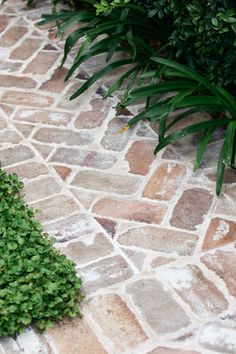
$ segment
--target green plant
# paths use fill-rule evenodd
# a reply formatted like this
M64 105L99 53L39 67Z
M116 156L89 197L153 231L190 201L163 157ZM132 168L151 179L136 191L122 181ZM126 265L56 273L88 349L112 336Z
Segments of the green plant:
M43 234L41 225L34 218L35 212L25 204L19 193L23 186L16 174L8 174L0 169L0 270L1 274L0 281L0 336L12 335L20 332L27 326L34 322L40 330L42 330L52 325L53 321L59 320L66 316L72 317L80 313L78 303L82 299L81 290L81 279L76 276L75 264L57 251L52 246L52 242Z
M226 167L233 167L235 163L236 145L236 100L232 95L220 86L214 85L195 71L183 65L163 58L153 57L152 60L162 67L162 81L152 85L148 85L140 87L130 92L128 96L120 103L121 109L139 102L141 100L147 100L146 109L131 119L128 125L130 126L142 119L147 119L159 125L159 142L155 150L155 154L168 145L188 135L195 133L200 132L202 136L198 147L194 169L195 171L200 165L207 145L210 141L215 130L221 127L226 129L224 142L219 156L217 168L217 173L216 194L220 194ZM219 116L215 119L211 119L188 125L188 117L198 112L216 112ZM180 121L184 121L187 126L169 134L170 127L173 131L173 129ZM175 114L174 118L170 118L170 114L174 112ZM146 72L145 76L152 76L152 71L150 75Z

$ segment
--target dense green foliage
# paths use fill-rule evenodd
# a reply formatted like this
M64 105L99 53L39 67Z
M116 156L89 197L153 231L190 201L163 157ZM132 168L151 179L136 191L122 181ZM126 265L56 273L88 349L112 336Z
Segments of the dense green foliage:
M0 281L0 336L12 335L21 332L25 326L34 323L42 330L51 325L53 321L62 319L65 316L72 317L80 313L78 306L78 302L82 297L80 291L81 285L81 281L76 275L74 263L58 253L52 246L52 242L42 233L42 227L34 218L35 212L26 205L19 193L23 186L15 174L7 174L0 168L0 270L1 274Z
M84 37L84 41L76 54L66 79L67 80L73 75L82 63L101 54L105 54L108 64L92 76L71 96L72 100L84 92L99 79L119 68L123 67L124 73L109 87L105 97L111 95L125 84L126 88L117 111L121 107L126 107L133 104L138 100L147 101L144 110L129 123L132 124L141 119L147 119L160 124L160 140L156 152L169 143L186 135L198 131L208 136L200 145L195 168L199 166L206 146L210 140L214 130L220 127L228 127L223 150L219 158L217 184L217 194L219 194L222 184L225 166L233 166L235 154L235 108L236 104L234 96L236 84L236 4L231 0L194 0L168 0L151 1L147 0L103 0L98 3L92 0L80 0L79 5L89 4L96 8L96 12L90 8L70 12L62 11L52 16L44 16L43 24L54 21L60 24L59 29L59 35L76 23L80 23L80 27L69 35L66 41L62 66L80 38ZM178 115L179 109L187 109L187 112L179 116L176 121L184 118L188 126L188 118L191 114L204 111L211 112L216 112L216 117L223 117L214 123L209 121L173 136L168 136L168 124L166 125L169 114L175 110ZM165 65L171 66L169 61L153 60L154 56L172 59L187 65L184 70L176 67L174 71L166 70ZM119 60L113 58L116 52L124 54ZM176 96L165 100L165 95L171 93ZM175 120L170 126L175 126ZM201 74L203 79L198 81ZM229 92L222 88L227 88Z

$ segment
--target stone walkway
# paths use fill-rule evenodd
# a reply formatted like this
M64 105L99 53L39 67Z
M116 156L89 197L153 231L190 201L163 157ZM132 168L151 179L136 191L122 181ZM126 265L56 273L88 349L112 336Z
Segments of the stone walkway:
M28 10L22 0L9 0L0 9L0 48L0 160L6 171L18 173L25 183L25 198L29 204L42 210L38 216L45 226L45 231L56 236L58 241L56 247L76 262L79 274L83 277L86 299L81 307L85 318L64 321L42 335L32 328L15 339L6 338L0 341L0 353L47 354L95 354L110 353L159 354L236 353L236 257L234 244L236 236L236 174L232 171L227 173L224 192L220 198L215 197L215 164L222 138L221 133L217 134L206 153L206 157L199 172L193 174L192 170L197 138L190 138L167 149L155 159L152 153L156 143L155 128L142 124L121 134L117 132L127 121L129 112L120 118L115 118L114 111L115 99L103 101L101 97L102 87L98 85L75 101L69 102L68 97L100 63L91 61L80 71L78 76L65 84L63 80L67 69L59 69L62 53L63 42L55 36L55 30L48 28L38 29L36 25L41 13L49 13L49 7ZM102 84L109 84L110 76ZM39 2L43 7L46 2Z

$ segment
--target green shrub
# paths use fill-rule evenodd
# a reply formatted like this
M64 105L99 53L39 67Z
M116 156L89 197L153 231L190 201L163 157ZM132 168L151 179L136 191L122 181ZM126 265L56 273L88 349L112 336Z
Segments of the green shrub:
M83 298L80 291L81 285L81 280L76 275L75 268L75 264L53 248L52 243L42 232L42 227L34 218L35 212L25 204L19 193L23 186L16 174L7 174L0 168L0 270L1 274L0 281L0 336L12 335L21 332L24 328L32 323L36 324L40 330L52 325L52 321L59 320L66 316L72 317L79 313L78 302Z

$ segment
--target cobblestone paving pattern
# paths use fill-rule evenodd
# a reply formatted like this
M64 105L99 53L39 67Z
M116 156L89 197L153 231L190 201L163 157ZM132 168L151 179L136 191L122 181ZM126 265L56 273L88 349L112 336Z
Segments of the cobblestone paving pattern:
M215 168L216 156L222 143L222 133L217 134L207 150L205 159L200 170L193 175L192 170L197 138L192 137L169 147L155 159L152 152L157 140L156 129L143 123L122 134L117 132L127 121L129 112L120 118L115 118L114 109L116 98L102 101L101 94L104 87L100 84L74 101L69 102L68 97L102 62L92 60L81 69L78 76L65 84L63 79L67 70L59 68L62 55L63 42L55 36L55 30L49 26L39 29L36 24L41 14L49 12L49 5L43 0L37 8L28 10L22 0L9 0L0 9L0 157L3 168L10 172L17 172L25 183L24 196L29 204L42 210L38 216L48 233L56 236L58 240L56 247L77 263L78 272L83 278L86 297L82 307L84 318L64 321L42 335L32 328L14 339L5 338L0 341L0 353L15 354L21 353L28 354L101 354L106 353L163 354L236 353L236 256L235 249L236 227L236 174L232 171L227 172L223 193L218 199L215 195ZM109 84L110 77L104 80L103 85Z

